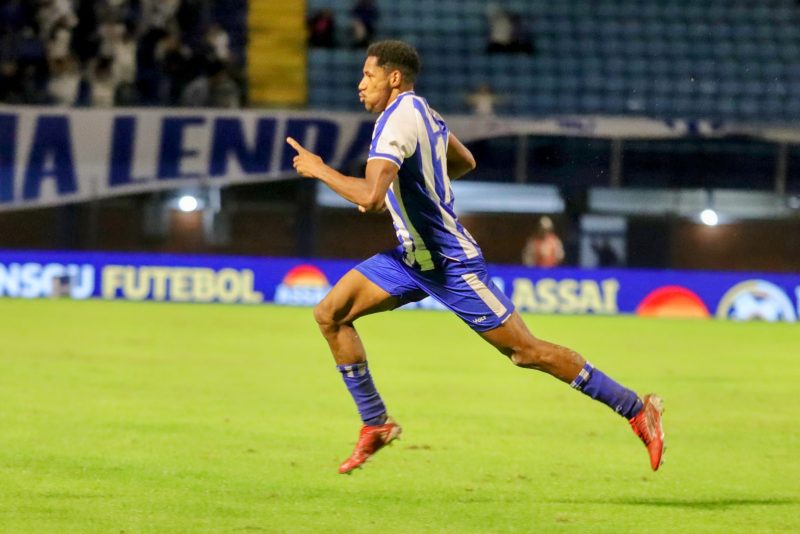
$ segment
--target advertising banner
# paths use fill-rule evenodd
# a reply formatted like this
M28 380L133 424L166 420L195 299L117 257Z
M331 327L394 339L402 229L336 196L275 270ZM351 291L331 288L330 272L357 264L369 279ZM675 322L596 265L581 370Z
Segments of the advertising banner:
M335 282L355 265L355 261L144 254L0 251L0 297L21 298L67 297L78 299L246 304L272 304L294 306L312 306L321 300ZM500 265L489 265L494 282L505 292L520 311L553 314L636 314L642 316L797 322L800 314L800 274L786 274L635 270L623 269L538 269ZM405 306L411 309L444 309L440 303L430 298Z
M120 195L184 187L219 186L282 179L295 175L292 166L293 151L283 140L291 135L334 167L346 169L365 158L376 118L365 113L336 113L278 110L82 109L0 106L0 210L51 206ZM727 135L747 135L780 142L800 141L800 130L761 129L711 121L660 120L647 118L592 117L524 119L448 116L449 128L466 142L487 138L520 135L555 135L602 138L646 138L719 137Z

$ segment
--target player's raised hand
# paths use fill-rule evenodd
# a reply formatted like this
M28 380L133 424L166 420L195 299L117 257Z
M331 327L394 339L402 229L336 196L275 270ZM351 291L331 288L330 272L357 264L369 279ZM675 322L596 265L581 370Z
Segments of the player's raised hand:
M298 174L305 177L318 177L320 173L326 166L320 157L306 149L291 137L287 137L286 141L298 154L293 158L293 165Z

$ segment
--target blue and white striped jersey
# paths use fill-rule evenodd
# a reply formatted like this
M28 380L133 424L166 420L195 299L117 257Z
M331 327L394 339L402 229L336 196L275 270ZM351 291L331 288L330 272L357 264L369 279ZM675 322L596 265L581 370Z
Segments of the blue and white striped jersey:
M411 91L400 94L392 104L378 117L373 134L368 159L387 159L399 167L398 175L387 192L386 204L391 214L398 239L404 249L403 260L409 266L422 271L430 270L441 264L444 257L460 261L481 257L482 253L475 240L459 222L453 208L454 199L447 171L447 148L449 132L446 124L439 114L430 108L426 100Z

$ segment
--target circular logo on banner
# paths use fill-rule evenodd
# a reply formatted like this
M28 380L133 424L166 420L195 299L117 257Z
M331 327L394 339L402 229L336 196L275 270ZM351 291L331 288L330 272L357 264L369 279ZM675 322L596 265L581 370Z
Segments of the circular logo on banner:
M657 288L647 295L637 307L636 314L640 316L653 317L682 318L706 318L710 316L709 310L698 295L685 287L673 285Z
M783 290L774 284L763 280L749 280L737 284L726 293L721 300L716 313L717 318L746 321L747 320L761 320L771 322L780 321L793 322L797 321L797 314L791 301Z
M285 275L281 284L277 286L274 301L279 304L305 306L312 306L321 301L330 289L330 285L323 272L313 265L303 264L293 268Z

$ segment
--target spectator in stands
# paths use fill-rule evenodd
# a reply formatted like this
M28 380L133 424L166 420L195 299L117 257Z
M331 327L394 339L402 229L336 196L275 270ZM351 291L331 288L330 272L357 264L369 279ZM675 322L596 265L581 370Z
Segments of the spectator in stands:
M71 28L59 24L53 27L53 31L47 44L47 55L50 60L65 58L70 55L71 49L70 47L72 38L72 33Z
M619 265L619 258L608 238L599 239L593 240L591 246L597 257L597 265L600 267L613 267Z
M490 30L487 48L488 53L523 53L532 54L534 50L530 36L521 14L503 9L495 4L489 4L487 8L487 15Z
M101 57L95 61L88 77L89 92L89 105L96 107L112 107L115 103L115 99L118 83L113 74L113 59L106 57Z
M352 43L353 48L365 48L373 41L376 31L378 21L380 17L379 9L374 0L356 0L350 12L351 17Z
M239 88L227 71L225 65L219 60L210 62L207 66L205 75L198 77L189 84L184 91L180 101L183 106L200 107L233 108L241 107L241 97Z
M73 8L73 3L69 0L42 0L36 15L42 41L48 43L53 39L59 29L63 28L70 32L77 25L78 20ZM64 57L64 55L58 55L52 57Z
M175 23L175 17L180 6L180 0L140 0L141 4L141 28L140 33L143 34L153 29L159 29L165 31L170 31Z
M184 45L177 30L167 34L159 43L156 49L156 63L160 71L159 100L168 105L176 105L180 104L184 90L194 78L197 72L198 62L194 61L194 57L190 48Z
M324 9L316 11L308 20L307 23L309 34L309 46L323 48L333 48L335 45L335 34L336 26L333 12L329 9Z
M12 57L5 57L0 60L0 102L11 104L25 103L25 95L23 83L23 74L16 59Z
M72 31L77 22L77 19L64 16L55 21L50 27L50 31L46 41L47 45L47 56L49 60L62 59L72 54L71 53Z
M112 68L115 78L119 84L133 84L136 79L136 62L137 42L129 27L123 25L123 31L119 39L114 42L110 52L113 59Z
M206 31L204 39L206 45L209 49L212 57L227 64L231 60L230 45L230 41L228 33L217 23L211 23Z
M51 102L58 105L70 106L75 105L78 101L81 78L77 63L73 56L69 55L68 56L54 58L50 63L50 78L46 88Z
M126 31L124 24L113 17L108 17L100 23L97 29L97 38L98 42L97 51L97 55L104 57L113 57L117 43L120 42Z
M476 116L485 117L492 117L495 113L495 106L501 98L494 93L488 83L483 83L474 91L467 96L467 102Z
M496 4L490 3L487 7L486 12L489 24L489 35L487 48L487 52L491 53L500 52L507 52L512 43L512 31L513 31L510 13Z
M564 259L564 251L562 241L555 232L552 221L549 217L545 216L540 219L537 229L528 239L522 251L522 263L527 266L533 266L543 268L548 268L555 267L561 264Z

